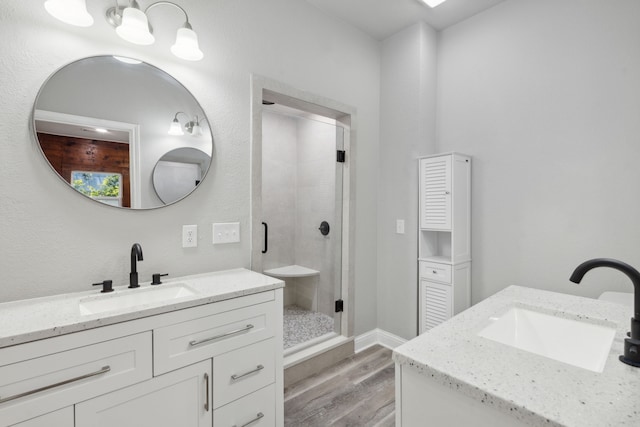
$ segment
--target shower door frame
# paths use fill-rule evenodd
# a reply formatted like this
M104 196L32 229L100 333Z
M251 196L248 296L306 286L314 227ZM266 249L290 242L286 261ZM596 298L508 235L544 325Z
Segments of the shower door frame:
M355 216L355 134L356 110L352 107L330 99L297 89L272 79L252 74L251 79L251 175L251 269L261 273L263 269L262 256L264 237L262 222L262 125L263 99L336 120L337 124L344 129L344 149L347 155L343 164L342 194L341 279L341 297L344 309L340 318L340 335L344 342L353 340L354 300L354 282ZM339 341L336 346L344 343Z

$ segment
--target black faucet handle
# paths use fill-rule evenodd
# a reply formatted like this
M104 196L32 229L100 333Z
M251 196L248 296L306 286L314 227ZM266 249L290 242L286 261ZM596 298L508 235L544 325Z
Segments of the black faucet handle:
M160 277L168 276L168 273L163 274L157 273L156 274L152 274L152 280L151 285L158 285L162 283L160 279Z
M105 293L112 292L113 290L112 284L112 280L104 280L103 282L92 284L92 286L103 286L101 293Z

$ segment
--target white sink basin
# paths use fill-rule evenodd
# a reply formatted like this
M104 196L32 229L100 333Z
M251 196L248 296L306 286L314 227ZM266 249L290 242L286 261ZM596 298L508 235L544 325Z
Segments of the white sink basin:
M478 335L513 347L596 372L602 372L608 356L615 333L615 328L611 326L605 326L569 319L554 316L519 307L513 307L500 317L490 318L490 324L480 331Z
M145 305L155 304L163 302L171 302L178 299L194 295L198 292L183 284L177 283L175 284L165 284L147 288L129 289L84 298L79 301L79 307L81 315L89 315Z

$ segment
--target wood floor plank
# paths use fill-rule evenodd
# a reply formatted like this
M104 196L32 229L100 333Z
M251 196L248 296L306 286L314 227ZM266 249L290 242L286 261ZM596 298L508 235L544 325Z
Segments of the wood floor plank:
M289 400L322 383L331 379L342 375L354 366L355 361L367 362L373 358L379 357L379 353L381 350L381 346L372 346L364 350L331 366L323 371L308 377L291 385L284 390L285 396L285 401Z
M337 390L344 390L352 388L366 380L371 376L375 374L381 369L387 367L390 362L390 352L384 348L385 351L378 351L373 354L362 361L353 362L338 375L327 375L313 387L295 397L289 398L285 395L285 408L289 407L294 412L299 412L301 408L320 407L326 403L327 399L332 399Z
M345 427L349 426L358 427L391 427L395 425L395 380L394 365L391 359L391 350L378 346L373 346L319 373L301 381L285 389L285 427L323 427L330 426Z

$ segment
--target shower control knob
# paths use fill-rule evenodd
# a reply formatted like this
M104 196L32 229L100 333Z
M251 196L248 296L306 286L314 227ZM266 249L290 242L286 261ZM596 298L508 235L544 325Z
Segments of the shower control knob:
M329 234L330 228L329 223L325 221L323 221L320 225L319 229L321 233L323 236L327 236Z

